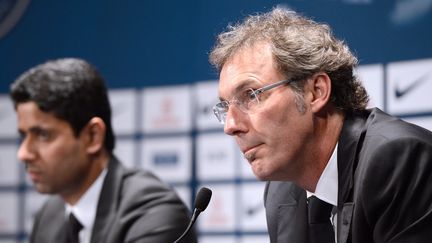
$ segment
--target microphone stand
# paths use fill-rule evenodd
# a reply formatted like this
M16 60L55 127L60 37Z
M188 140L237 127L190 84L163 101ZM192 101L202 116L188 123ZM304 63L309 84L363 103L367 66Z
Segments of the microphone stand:
M201 212L201 210L200 210L196 208L195 207L193 214L189 223L189 224L184 232L174 243L179 243L181 239L183 239L190 230L198 217L198 216Z

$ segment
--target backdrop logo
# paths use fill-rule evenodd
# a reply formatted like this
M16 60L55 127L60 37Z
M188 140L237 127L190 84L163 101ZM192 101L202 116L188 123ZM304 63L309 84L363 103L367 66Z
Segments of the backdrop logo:
M251 217L252 217L256 215L261 212L264 208L262 205L262 204L261 200L260 202L256 203L253 205L246 205L245 212L246 216Z
M432 9L432 0L400 0L395 2L396 3L394 8L390 14L390 21L396 25L406 25L413 24L417 20L428 15Z
M0 0L0 39L6 35L17 23L22 16L26 9L30 1L31 0Z
M170 97L165 97L161 102L159 105L159 109L160 113L155 119L153 122L154 122L154 127L159 127L174 126L180 122L174 111L176 107L175 101Z
M219 163L224 162L226 161L228 156L225 151L219 150L209 150L208 153L207 157L209 162L215 163Z
M214 104L207 103L209 104L204 104L198 107L198 113L203 116L209 116L209 115L213 116L213 106Z
M169 167L177 165L179 161L178 154L175 152L166 152L162 153L157 153L153 155L153 164L157 167L164 167L169 166Z
M405 96L409 93L416 89L423 83L428 81L428 74L426 74L414 80L412 80L412 81L408 86L404 88L400 88L397 82L396 86L397 85L395 88L395 96L397 99L401 98Z

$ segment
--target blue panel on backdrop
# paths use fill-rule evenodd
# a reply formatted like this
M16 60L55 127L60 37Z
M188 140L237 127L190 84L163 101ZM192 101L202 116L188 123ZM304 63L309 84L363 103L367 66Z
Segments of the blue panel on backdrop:
M409 0L387 1L365 0L277 1L244 0L240 1L129 1L100 0L88 1L66 1L46 0L44 1L31 1L24 14L15 27L8 32L0 41L0 92L7 92L9 84L19 74L29 67L49 59L67 56L83 57L93 63L107 79L110 87L137 87L183 83L216 78L216 73L208 63L207 55L213 44L216 34L223 30L228 23L241 19L246 15L268 10L278 4L287 5L317 20L330 23L338 36L346 40L359 57L361 64L432 57L432 32L428 31L432 25L432 0ZM4 9L5 3L18 1L0 0L0 9Z

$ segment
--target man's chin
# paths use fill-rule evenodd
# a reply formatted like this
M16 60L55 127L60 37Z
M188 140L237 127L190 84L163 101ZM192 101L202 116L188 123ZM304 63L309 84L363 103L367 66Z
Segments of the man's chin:
M34 186L35 189L38 193L43 194L53 194L52 190L48 187L45 185L43 185L39 183L35 183Z
M263 181L267 181L272 180L272 176L271 176L272 174L267 171L261 170L259 169L255 170L254 168L252 169L255 176L258 180Z

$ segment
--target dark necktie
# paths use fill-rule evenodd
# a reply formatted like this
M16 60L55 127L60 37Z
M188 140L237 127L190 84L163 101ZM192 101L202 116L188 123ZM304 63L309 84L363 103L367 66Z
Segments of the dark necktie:
M307 199L308 201L308 211L309 233L309 243L335 243L335 236L334 232L333 227L330 220L333 205L332 205L321 200L315 196L312 196Z
M74 213L70 213L69 216L69 218L66 229L66 242L69 243L79 243L79 232L83 227L81 224L73 214Z

